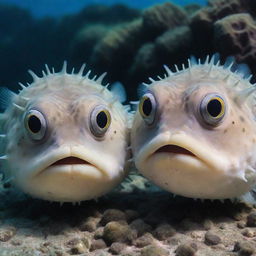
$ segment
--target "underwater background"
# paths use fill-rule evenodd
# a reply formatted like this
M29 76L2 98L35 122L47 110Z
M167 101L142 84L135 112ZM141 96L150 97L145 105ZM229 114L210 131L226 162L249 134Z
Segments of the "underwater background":
M227 57L233 56L237 62L247 64L253 74L252 81L255 81L256 65L256 0L179 0L173 1L137 0L9 0L0 0L0 85L17 92L20 88L18 82L27 83L33 81L27 71L31 69L41 77L46 63L58 72L66 59L68 63L68 72L74 67L77 72L83 63L87 64L86 70L92 69L92 76L108 71L104 83L120 82L125 86L129 100L137 100L137 87L143 82L148 82L149 77L156 78L164 75L163 64L167 65L175 72L174 63L181 69L183 62L187 67L187 60L191 55L204 60L209 55L219 53L222 64ZM145 179L133 172L128 179L123 182L118 191L101 198L97 201L87 201L77 205L52 203L32 198L16 191L9 182L0 184L0 256L66 256L71 255L94 256L109 256L113 255L132 256L256 256L256 207L246 203L198 201L187 198L178 197L172 198L170 193L157 189Z
M105 82L121 82L126 88L129 100L137 98L137 87L143 82L147 82L149 76L154 78L164 73L163 64L168 65L172 70L175 63L180 67L191 56L204 59L209 54L220 53L222 62L229 56L234 56L238 63L246 63L255 74L255 42L256 38L255 27L256 0L229 0L191 1L187 0L179 1L116 1L112 0L104 1L39 0L35 1L0 0L0 68L1 72L0 84L18 91L18 82L32 82L26 70L31 69L39 75L46 64L58 71L62 65L64 60L68 60L69 72L73 67L77 70L83 63L87 63L87 69L92 69L92 75L108 72Z

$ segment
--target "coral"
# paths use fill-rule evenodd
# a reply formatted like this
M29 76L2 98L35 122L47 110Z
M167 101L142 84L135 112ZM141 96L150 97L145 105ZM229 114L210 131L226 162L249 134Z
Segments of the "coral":
M117 28L109 33L96 45L92 54L91 61L92 65L95 66L98 72L108 71L111 79L116 80L120 79L127 68L132 61L132 57L137 48L142 44L144 40L144 36L141 32L142 28L142 24L141 19L134 21L128 25L126 25Z
M197 12L194 15L191 19L190 25L194 35L196 45L198 45L198 52L201 53L210 52L214 52L213 38L214 22L227 16L233 14L249 12L250 13L255 14L255 10L253 0L232 0L228 1L224 0L210 0L208 5ZM208 41L207 45L205 42Z
M110 27L100 24L95 24L87 26L86 26L78 31L71 43L71 53L70 53L72 57L76 63L81 63L90 58L92 51L92 50L97 42L101 40L106 34L109 31Z
M224 18L217 21L214 25L214 31L216 50L222 54L223 56L227 56L231 55L235 56L237 61L246 63L253 67L255 62L256 56L256 24L251 15L247 14L233 14L235 15L230 15Z
M157 42L157 38L162 36L162 34L166 31L173 35L173 39L180 36L176 29L180 26L188 24L188 18L186 12L176 5L169 3L156 5L145 10L141 18L110 31L95 47L90 61L94 67L95 65L99 72L107 71L109 75L108 79L112 81L121 81L127 88L129 96L135 97L136 91L133 89L150 74L157 74L160 70L163 63L162 56L166 56L166 52L160 55L158 50L161 45L156 48L156 44L162 44L160 39L160 43ZM176 47L176 50L183 50L182 47ZM184 39L187 44L187 39L183 37L181 40ZM172 30L176 30L173 34ZM178 51L174 54L177 55Z
M191 55L202 58L209 54L220 52L223 61L229 55L235 56L236 60L248 64L254 73L256 72L255 61L255 32L256 0L209 0L207 6L201 7L195 3L182 7L169 2L152 6L143 11L130 8L123 5L106 6L102 5L92 5L88 6L76 14L63 17L59 20L53 19L36 20L25 10L4 5L0 5L1 24L0 41L0 67L3 74L0 79L0 83L18 89L16 85L19 80L28 80L25 71L30 68L36 71L41 70L45 63L57 67L66 59L76 67L85 62L98 73L109 72L106 78L110 83L118 81L125 85L130 99L135 99L137 95L136 89L140 83L145 82L149 76L154 78L158 75L163 76L163 64L169 65L172 70L174 64L180 65ZM244 28L240 23L245 23ZM10 22L15 19L16 23Z
M157 5L156 5L149 8L144 11L143 16L143 29L146 31L150 31L152 38L154 38L159 35L165 31L169 29L175 28L176 26L185 25L187 22L187 16L184 10L183 10L177 6L169 2L166 3Z

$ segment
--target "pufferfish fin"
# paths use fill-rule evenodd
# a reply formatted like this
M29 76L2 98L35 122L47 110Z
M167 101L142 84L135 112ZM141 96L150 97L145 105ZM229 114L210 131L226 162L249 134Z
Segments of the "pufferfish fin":
M127 99L126 92L124 87L120 82L116 82L112 84L111 87L110 91L112 92L121 103L125 102Z
M240 197L239 199L246 202L251 204L256 205L256 187L253 188L253 189Z
M0 111L2 112L6 110L9 105L10 105L13 100L13 99L16 94L7 88L5 87L0 87Z

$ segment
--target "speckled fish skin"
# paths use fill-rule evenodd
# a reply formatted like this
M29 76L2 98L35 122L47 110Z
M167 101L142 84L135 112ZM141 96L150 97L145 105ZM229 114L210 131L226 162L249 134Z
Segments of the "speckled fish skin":
M131 143L136 167L143 175L160 187L173 193L187 197L207 199L218 199L237 198L251 190L256 181L256 145L255 100L255 85L252 84L240 74L231 71L232 64L228 67L221 66L212 59L207 58L205 64L189 62L189 67L174 73L166 67L167 74L165 78L157 81L151 80L152 84L146 85L146 91L140 102L140 109L143 105L146 110L136 111L131 134ZM214 114L208 104L213 99L215 106L224 112L214 118L210 117L209 113ZM143 111L149 111L142 102L149 96L154 99L150 101L153 110L146 118Z
M129 130L129 115L126 107L119 102L114 94L101 84L103 76L96 79L89 79L89 73L83 76L84 65L77 74L67 74L66 69L66 64L64 64L63 70L57 73L51 72L47 66L48 73L39 78L31 71L34 81L27 87L23 87L19 94L13 94L12 100L4 113L0 115L1 149L2 153L1 162L4 173L19 188L26 193L34 197L52 201L67 202L76 202L96 198L108 192L122 181L127 172L125 165L127 158L127 153ZM110 121L109 127L104 131L102 122L100 129L97 125L98 112L103 113L100 111L105 111L103 121ZM42 127L33 124L33 118L39 118ZM32 122L33 133L29 130L31 125L27 122ZM31 119L31 113L36 116ZM41 129L40 134L37 129Z

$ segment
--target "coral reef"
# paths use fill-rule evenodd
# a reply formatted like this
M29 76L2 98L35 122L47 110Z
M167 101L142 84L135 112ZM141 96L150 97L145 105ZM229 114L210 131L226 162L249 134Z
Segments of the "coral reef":
M253 71L256 71L255 67L256 49L256 24L251 15L246 13L247 14L236 14L230 15L224 18L219 20L214 24L215 36L215 43L217 51L224 56L232 55L235 56L237 61L249 64L252 67Z
M24 72L29 68L40 71L45 63L59 67L65 58L74 66L78 68L84 61L98 73L108 71L106 80L112 83L118 81L125 85L128 92L129 99L135 99L137 95L136 89L140 83L145 82L149 76L155 78L163 73L162 65L166 64L171 67L176 64L180 67L191 54L202 59L208 54L219 52L223 61L227 56L234 56L238 63L242 62L248 64L254 75L256 71L255 58L255 32L256 2L252 0L210 0L207 6L201 7L196 4L192 4L182 7L175 5L170 2L149 7L142 12L122 5L117 5L109 7L102 5L94 5L86 7L77 14L66 16L58 20L48 18L39 20L34 19L28 12L18 8L1 5L0 10L2 14L2 30L0 40L1 49L0 54L0 67L4 74L0 80L1 84L17 89L17 82L29 79ZM13 26L12 20L14 16L18 19L18 26Z

